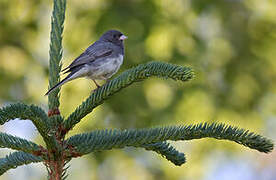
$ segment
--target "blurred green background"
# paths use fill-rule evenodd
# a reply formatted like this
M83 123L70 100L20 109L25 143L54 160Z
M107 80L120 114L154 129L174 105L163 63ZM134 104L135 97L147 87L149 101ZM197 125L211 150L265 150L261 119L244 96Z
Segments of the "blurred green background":
M156 60L190 66L195 70L196 78L187 84L154 78L131 86L112 97L75 127L71 134L106 128L138 128L202 122L223 122L252 130L276 141L276 1L270 0L159 0L69 0L67 6L63 43L64 49L63 65L67 65L108 29L119 29L129 37L125 44L125 61L119 73L138 64ZM173 143L178 149L186 154L188 162L180 167L175 166L155 153L133 148L128 148L96 153L72 160L68 180L78 179L105 180L109 179L122 180L132 179L137 180L211 180L215 179L226 180L230 179L257 180L276 180L276 150L267 155L254 151L231 142L207 139ZM43 96L48 86L48 71L50 20L52 1L34 0L0 0L0 107L19 101L37 104L47 110L47 97ZM64 116L68 116L90 93L95 87L92 81L85 79L78 79L62 87L61 94L61 111ZM46 169L39 163L8 171L1 179L46 179ZM42 139L29 121L22 122L14 120L1 127L0 130L42 143ZM8 151L0 149L0 157L5 156Z

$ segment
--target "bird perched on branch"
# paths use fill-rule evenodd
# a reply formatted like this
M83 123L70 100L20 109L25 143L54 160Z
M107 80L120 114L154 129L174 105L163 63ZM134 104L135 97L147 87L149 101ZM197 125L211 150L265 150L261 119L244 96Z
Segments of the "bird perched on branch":
M97 87L101 87L97 84L96 80L107 80L113 76L119 69L123 62L124 54L124 46L123 41L128 37L119 31L115 30L109 30L102 35L99 40L94 43L87 48L83 53L72 62L69 66L61 71L65 73L69 73L64 79L54 86L48 90L48 92L44 95L47 95L57 88L68 82L77 78L83 77L87 77L93 80Z

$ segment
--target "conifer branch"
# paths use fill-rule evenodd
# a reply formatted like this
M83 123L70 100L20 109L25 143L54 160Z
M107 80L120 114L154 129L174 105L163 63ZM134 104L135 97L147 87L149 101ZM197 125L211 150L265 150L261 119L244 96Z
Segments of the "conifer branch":
M0 132L0 147L3 148L8 148L16 150L19 150L24 152L31 153L39 151L41 149L39 145L35 144L35 143L22 138L18 137L8 134Z
M27 105L19 103L0 109L0 126L10 120L17 118L24 120L28 119L32 121L43 138L47 146L47 149L32 142L24 139L0 132L0 148L7 148L14 149L19 151L9 154L4 158L0 158L0 176L8 170L26 164L44 161L50 180L58 180L66 178L67 163L73 158L97 151L107 150L115 148L123 148L129 146L142 148L156 152L164 157L176 165L180 166L186 161L184 153L179 152L166 141L170 140L174 141L198 139L203 138L213 138L221 140L228 140L265 153L271 152L274 146L271 140L247 130L218 123L207 123L185 126L175 126L159 128L124 130L99 130L89 133L74 135L65 141L65 135L88 114L110 97L135 82L141 81L153 76L164 78L168 78L185 82L193 78L193 72L191 68L160 62L151 62L139 65L124 72L114 79L94 91L65 121L59 112L59 96L60 88L58 88L48 95L48 104L49 108L48 115L39 107L32 105ZM51 20L51 26L49 60L49 89L60 81L60 77L62 53L62 35L64 27L66 4L66 0L53 0L53 10Z
M249 131L235 127L227 125L214 123L209 124L207 123L185 126L175 126L160 128L156 128L136 130L100 130L94 131L90 133L81 134L70 137L67 141L68 146L73 147L75 151L79 153L79 155L83 155L91 152L103 150L108 150L114 148L123 148L127 146L139 147L143 147L147 144L162 142L168 140L178 141L179 140L188 140L204 138L208 137L211 138L228 140L233 141L237 143L258 151L267 153L273 151L273 145L272 141L266 138Z
M174 164L178 166L180 166L186 162L185 154L183 153L178 152L175 148L168 143L166 142L156 142L158 143L148 144L143 145L140 147L146 148L144 149L149 150L157 152L159 154L160 154L168 160L172 162Z
M66 0L54 0L52 17L51 20L51 25L50 44L50 48L49 55L50 53L49 68L49 89L59 82L60 80L60 76L59 74L61 70L62 48L62 35L64 27L65 14L66 6ZM59 96L60 88L57 88L56 90L49 94L48 98L48 102L49 110L59 109L58 108L60 104L59 100Z
M15 168L19 167L17 166L26 165L31 163L35 163L43 161L44 160L40 157L27 153L19 151L15 152L14 152L8 155L4 158L0 158L0 175L4 174L4 173L10 169Z
M14 119L18 118L22 120L31 120L36 127L39 132L46 141L50 140L49 139L48 135L47 135L50 129L49 125L49 121L46 113L39 107L34 105L30 105L30 106L20 103L15 103L17 104L12 104L1 109L0 110L0 125L2 125L7 122Z
M124 72L117 77L96 90L68 117L64 124L64 126L67 131L71 129L84 117L91 112L92 112L94 108L101 104L107 99L116 93L132 84L132 83L141 81L146 79L152 76L155 76L165 78L170 78L174 80L187 81L193 78L193 73L192 68L179 66L177 65L160 62L150 62L148 63L139 65Z

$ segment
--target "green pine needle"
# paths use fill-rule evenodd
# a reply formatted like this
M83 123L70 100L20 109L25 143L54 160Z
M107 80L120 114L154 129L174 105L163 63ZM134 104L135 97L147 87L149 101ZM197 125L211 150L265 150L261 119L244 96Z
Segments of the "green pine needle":
M90 95L88 99L81 104L67 119L64 124L65 129L69 130L73 128L81 119L91 112L94 108L103 103L106 99L135 82L138 82L146 79L152 76L155 76L165 78L170 78L174 80L187 81L193 78L194 74L191 68L167 63L159 62L151 62L139 65L124 72L117 77L96 90Z
M62 35L64 26L63 26L65 18L66 0L54 0L54 7L52 16L51 21L50 48L49 55L50 53L49 76L49 89L55 85L60 81L61 62L62 56ZM49 109L54 109L58 108L60 104L59 99L59 94L60 88L57 88L56 90L49 94L48 99L48 103Z
M35 151L39 151L40 149L39 145L36 144L32 142L25 139L8 134L0 132L0 147L3 148L8 148L16 150L20 150L26 152L31 153Z
M143 147L147 144L165 141L168 140L178 141L179 140L188 140L204 138L208 137L211 138L229 140L243 145L252 149L267 153L273 151L273 145L272 141L266 138L249 131L235 127L227 125L214 123L209 124L207 123L185 126L174 126L161 128L157 128L134 130L99 130L89 133L76 135L71 137L67 140L68 145L73 146L78 153L83 155L91 152L110 149L115 148L122 148L128 146Z
M44 148L30 141L4 133L0 133L0 148L7 148L14 149L19 151L9 154L4 158L0 158L0 176L8 170L26 164L43 161L48 171L49 179L66 179L66 170L65 165L73 158L97 151L107 150L115 148L123 148L129 146L142 148L156 152L164 157L176 165L181 166L186 160L184 154L178 151L166 141L171 140L173 141L198 139L207 137L232 141L258 151L266 153L271 152L274 146L271 140L249 131L228 125L213 123L209 124L207 123L185 126L175 126L159 128L124 130L97 130L90 133L80 134L73 136L64 141L65 134L70 130L95 108L113 95L135 82L141 81L153 76L164 78L168 78L185 82L193 78L194 74L191 68L160 62L151 62L139 65L124 72L117 77L96 90L64 121L63 117L59 115L51 116L51 112L57 112L60 104L59 99L60 87L48 95L49 116L39 107L32 105L29 106L21 103L10 105L0 109L0 125L17 118L24 120L31 120L43 138L48 147ZM54 3L51 21L49 73L49 89L60 81L60 77L62 53L62 35L64 27L66 4L66 0L53 0Z
M18 118L22 120L31 120L38 130L43 137L47 137L47 133L48 133L50 128L48 124L48 117L46 113L39 107L34 105L27 105L20 103L15 103L17 104L12 104L1 109L0 110L0 125L2 125L7 122L14 119Z
M16 168L19 166L28 164L33 163L35 163L43 161L44 160L40 157L38 157L28 153L17 151L18 152L14 152L8 155L4 158L0 158L0 175L4 174L4 173L10 169L15 168Z
M154 151L160 154L168 160L172 162L174 164L178 166L180 166L186 162L185 154L183 153L178 152L175 148L168 143L166 142L156 142L158 143L147 144L140 146L148 150Z

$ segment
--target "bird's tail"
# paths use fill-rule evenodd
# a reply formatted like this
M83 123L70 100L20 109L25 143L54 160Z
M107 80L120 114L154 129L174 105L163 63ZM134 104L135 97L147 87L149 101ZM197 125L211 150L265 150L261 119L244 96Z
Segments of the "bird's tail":
M73 80L72 75L75 73L70 73L69 75L64 78L64 79L54 86L48 90L48 92L44 95L46 96L57 88L58 88L67 82L71 80Z

